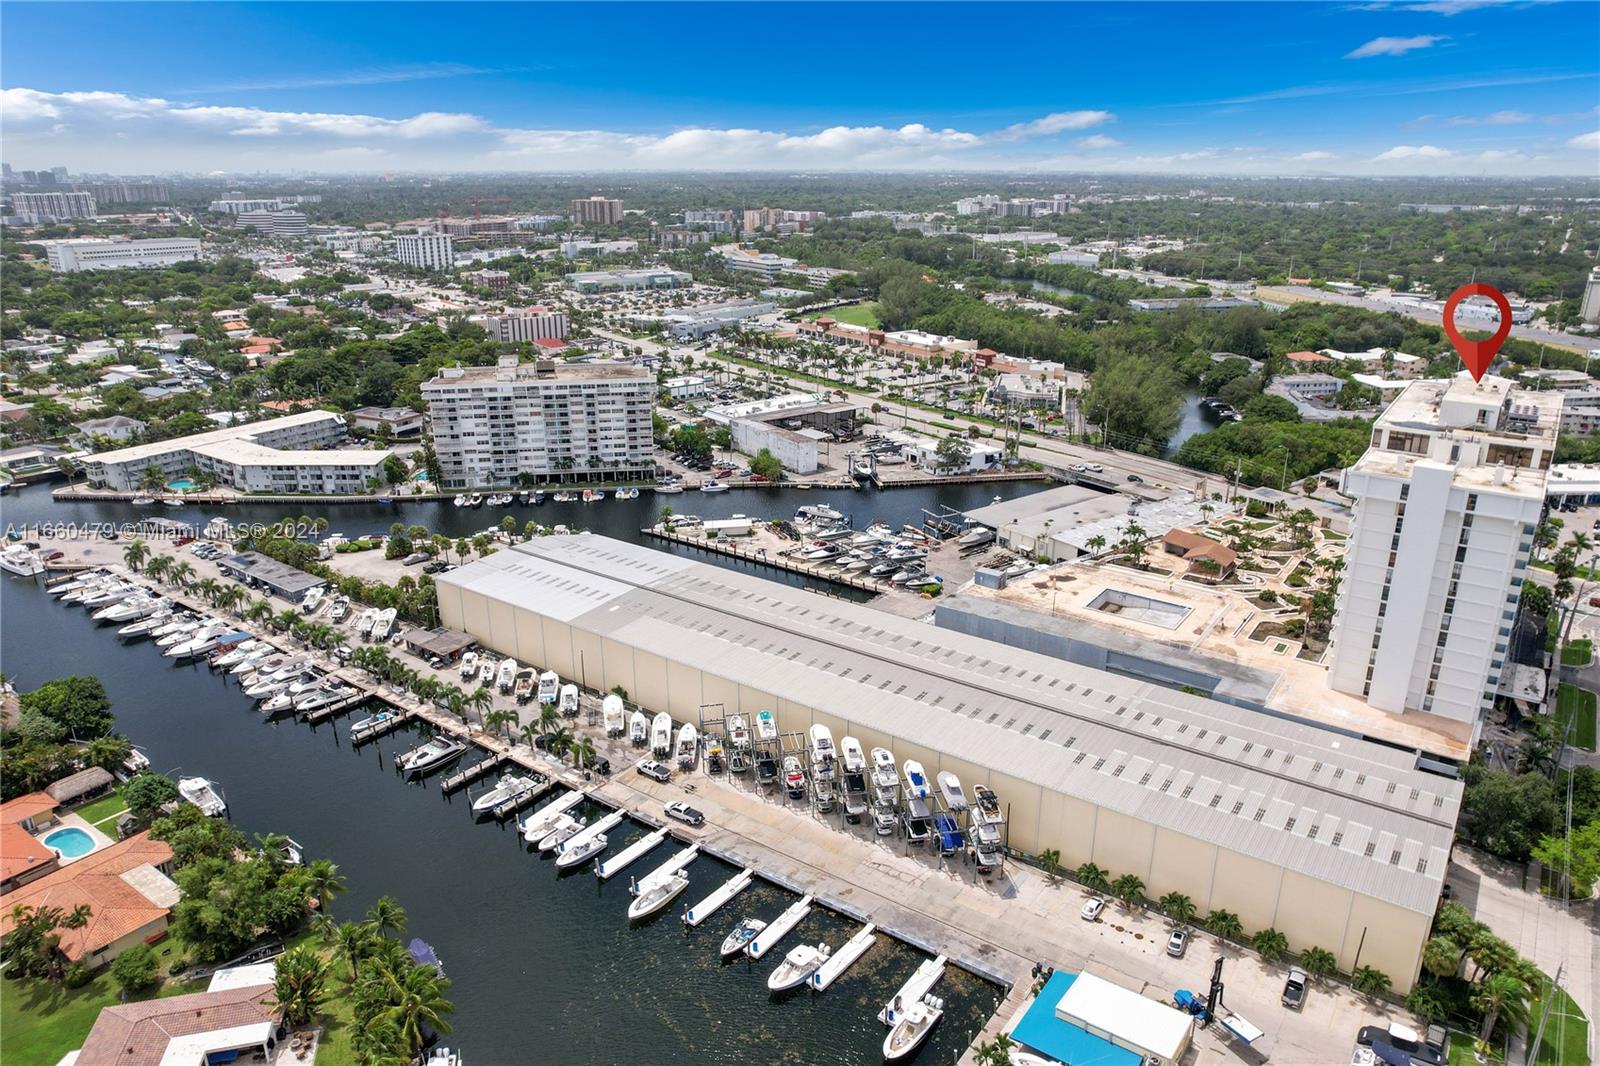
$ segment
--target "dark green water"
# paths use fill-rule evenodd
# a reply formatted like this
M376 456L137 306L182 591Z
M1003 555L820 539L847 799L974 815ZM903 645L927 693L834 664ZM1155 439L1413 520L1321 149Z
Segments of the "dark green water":
M691 886L677 905L648 923L629 928L627 874L601 885L587 870L559 878L552 863L527 852L513 826L474 822L463 796L443 798L434 784L406 784L392 770L392 754L417 742L403 731L353 751L346 738L347 719L313 728L290 721L264 722L234 684L200 666L173 666L147 643L123 644L80 609L60 606L31 581L7 577L0 585L0 667L24 689L65 673L95 673L105 681L121 728L146 750L158 771L203 774L224 786L234 822L249 833L283 832L339 864L352 889L332 907L336 917L358 917L380 894L394 894L410 913L409 933L433 943L453 981L456 1034L447 1042L464 1049L472 1066L520 1063L833 1063L877 1063L884 1031L874 1014L925 955L886 936L826 993L770 997L764 984L778 954L757 963L719 964L716 947L741 914L775 917L795 897L761 881L697 930L686 931L675 914L732 874L734 868L704 856L689 867ZM896 524L917 519L934 492L913 490L891 493L764 492L672 497L674 509L705 514L792 514L797 504L827 502L854 513L858 527L880 516ZM952 966L936 991L946 999L946 1016L916 1061L953 1064L999 1001L1000 988ZM334 529L352 532L386 528L395 519L465 533L491 524L500 514L428 505L323 508ZM563 522L633 539L660 504L645 500L504 509L548 523ZM126 505L55 505L37 488L0 503L3 523L127 521L139 513ZM857 926L849 920L818 909L785 940L782 948L823 940L838 948ZM948 502L972 506L994 493L979 485L937 493ZM228 507L232 521L265 521L290 508ZM611 834L613 854L645 830L630 822ZM665 844L635 865L634 873L647 872L671 854ZM1036 486L1009 485L998 490L1008 496ZM191 521L188 507L166 514Z

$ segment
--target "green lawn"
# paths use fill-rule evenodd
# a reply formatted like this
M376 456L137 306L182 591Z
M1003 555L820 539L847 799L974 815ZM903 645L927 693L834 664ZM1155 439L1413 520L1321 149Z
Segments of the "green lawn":
M1588 1066L1590 1061L1587 1051L1587 1022L1581 1010L1565 991L1557 990L1557 998L1553 1004L1535 1066ZM1531 1048L1532 1036L1543 1010L1541 997L1530 1004L1529 1043Z
M1449 1066L1483 1066L1475 1054L1476 1034L1456 1031L1451 1034L1448 1061ZM1490 1046L1485 1062L1492 1064L1504 1063L1502 1048Z
M93 801L71 812L96 825L126 810L126 805L118 793L114 793Z
M1593 641L1587 638L1581 638L1570 642L1563 647L1561 657L1562 665L1579 666L1587 666L1593 659Z
M1559 690L1556 711L1558 725L1565 736L1569 720L1573 722L1570 742L1580 748L1590 751L1596 750L1597 731L1596 724L1596 708L1597 698L1595 693L1564 684Z
M120 1001L120 991L106 971L86 985L74 991L50 982L5 980L0 986L0 1031L3 1035L6 1062L53 1064L68 1052L81 1046L103 1007L114 1005ZM169 982L154 994L162 997L200 990L180 982Z
M878 328L881 324L878 314L879 306L875 303L863 303L831 309L808 317L814 318L826 316L833 318L838 322L864 326L868 328Z

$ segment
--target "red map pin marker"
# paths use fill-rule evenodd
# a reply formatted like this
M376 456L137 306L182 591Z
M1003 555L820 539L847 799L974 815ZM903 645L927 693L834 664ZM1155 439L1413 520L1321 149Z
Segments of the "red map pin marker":
M1446 301L1443 311L1443 328L1475 382L1480 381L1501 346L1509 335L1512 325L1512 312L1507 298L1497 289L1487 284L1475 283L1460 287ZM1464 337L1456 326L1455 313L1459 305L1466 297L1481 296L1489 298L1498 308L1500 316L1499 328L1488 340L1475 341Z

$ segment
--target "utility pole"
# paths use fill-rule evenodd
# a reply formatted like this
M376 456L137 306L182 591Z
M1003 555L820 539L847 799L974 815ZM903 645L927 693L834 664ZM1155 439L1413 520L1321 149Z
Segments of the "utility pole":
M1537 1062L1542 1041L1554 996L1552 992L1559 987L1564 966L1564 962L1558 965L1557 973L1545 995L1538 1026L1526 1061L1532 1063Z

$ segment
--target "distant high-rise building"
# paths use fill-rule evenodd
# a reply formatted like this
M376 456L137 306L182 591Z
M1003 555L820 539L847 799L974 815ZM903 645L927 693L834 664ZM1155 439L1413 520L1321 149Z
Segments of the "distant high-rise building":
M254 229L278 238L305 237L310 233L306 215L300 211L280 210L243 211L235 216L238 227Z
M69 175L68 168L64 166L56 166L51 168L51 172L59 184L66 181Z
M1580 315L1583 321L1593 323L1600 322L1600 266L1592 269L1586 283L1580 309Z
M570 329L570 316L565 312L553 311L536 306L523 309L508 309L504 314L483 316L482 323L490 338L505 343L528 342L550 339L564 341Z
M397 235L395 239L395 256L401 263L419 269L436 271L449 269L454 263L453 239L449 234L429 233Z
M14 217L18 222L29 224L49 223L72 219L93 219L96 214L96 201L89 192L17 192L11 196Z
M623 216L623 202L619 199L611 199L596 195L585 199L576 199L572 201L572 221L576 224L595 224L604 225L615 224L621 221Z
M525 366L513 355L502 357L496 367L448 367L422 386L422 397L428 403L436 450L447 489L515 485L524 475L540 481L587 480L602 471L608 480L643 479L654 475L652 419L657 380L653 371L633 364L555 364L547 360Z
M1331 638L1329 684L1390 713L1423 712L1465 724L1475 739L1485 711L1492 705L1505 668L1522 586L1527 577L1535 528L1541 516L1562 408L1560 393L1523 391L1504 378L1489 375L1476 383L1465 373L1450 379L1413 381L1374 423L1371 447L1343 476L1342 491L1356 501Z
M75 187L80 191L91 193L99 205L115 204L162 203L171 200L170 188L166 183L153 181L110 182L78 183Z

